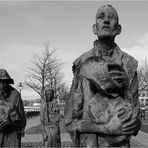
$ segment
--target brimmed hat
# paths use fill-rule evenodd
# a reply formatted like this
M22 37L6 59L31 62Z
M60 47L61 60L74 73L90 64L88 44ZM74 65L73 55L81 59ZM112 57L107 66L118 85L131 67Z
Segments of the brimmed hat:
M14 80L13 80L5 69L0 69L0 81L6 81L10 84L14 84Z

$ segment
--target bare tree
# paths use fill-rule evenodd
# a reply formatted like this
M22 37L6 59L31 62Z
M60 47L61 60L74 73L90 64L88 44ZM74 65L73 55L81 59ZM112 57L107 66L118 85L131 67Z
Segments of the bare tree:
M44 99L44 92L46 87L53 89L55 93L55 95L57 98L59 94L60 95L62 89L64 84L62 80L63 79L63 75L60 71L63 64L54 56L55 50L49 48L49 44L47 43L46 45L44 42L45 48L41 54L35 54L32 61L32 65L33 67L28 69L28 75L25 84L32 89L37 93L39 94L42 99Z
M143 90L148 89L148 67L146 61L145 62L144 67L143 67L138 70L138 74L139 88L139 96L141 94Z

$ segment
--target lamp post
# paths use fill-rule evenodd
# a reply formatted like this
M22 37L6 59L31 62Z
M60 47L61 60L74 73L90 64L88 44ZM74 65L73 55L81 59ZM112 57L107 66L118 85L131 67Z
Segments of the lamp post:
M24 90L24 86L22 82L19 82L17 86L18 90L19 88L20 93L20 95L23 88Z

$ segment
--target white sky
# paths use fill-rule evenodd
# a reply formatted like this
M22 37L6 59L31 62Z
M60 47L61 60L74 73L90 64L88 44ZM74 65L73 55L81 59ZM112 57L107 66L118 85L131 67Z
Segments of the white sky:
M72 78L72 73L71 68L73 60L75 59L83 53L89 50L93 47L93 41L97 38L92 32L92 26L95 21L95 16L98 8L104 4L109 4L113 5L116 9L119 15L120 23L122 26L122 33L116 38L116 42L120 48L133 56L139 61L139 65L145 61L148 57L148 1L108 1L43 1L45 2L37 1L0 1L0 68L6 68L7 70L15 81L15 86L19 81L24 82L27 68L31 63L31 58L33 57L33 53L40 52L40 50L44 48L43 42L49 41L51 47L55 47L57 49L56 54L64 63L63 69L65 77L65 80L70 86ZM32 94L30 91L22 90L23 95L28 95ZM29 92L31 94L26 94Z

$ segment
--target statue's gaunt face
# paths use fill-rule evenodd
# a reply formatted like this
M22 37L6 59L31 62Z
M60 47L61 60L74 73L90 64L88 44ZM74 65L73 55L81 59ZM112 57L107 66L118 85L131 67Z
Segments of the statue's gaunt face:
M2 92L6 90L8 86L8 83L5 81L0 80L0 92Z
M111 37L115 37L118 33L119 35L118 31L119 33L118 17L116 10L112 7L108 6L104 6L100 8L97 13L96 18L96 33L98 37L98 38Z
M53 99L53 92L49 90L50 91L46 91L46 93L45 93L47 101L52 101Z

